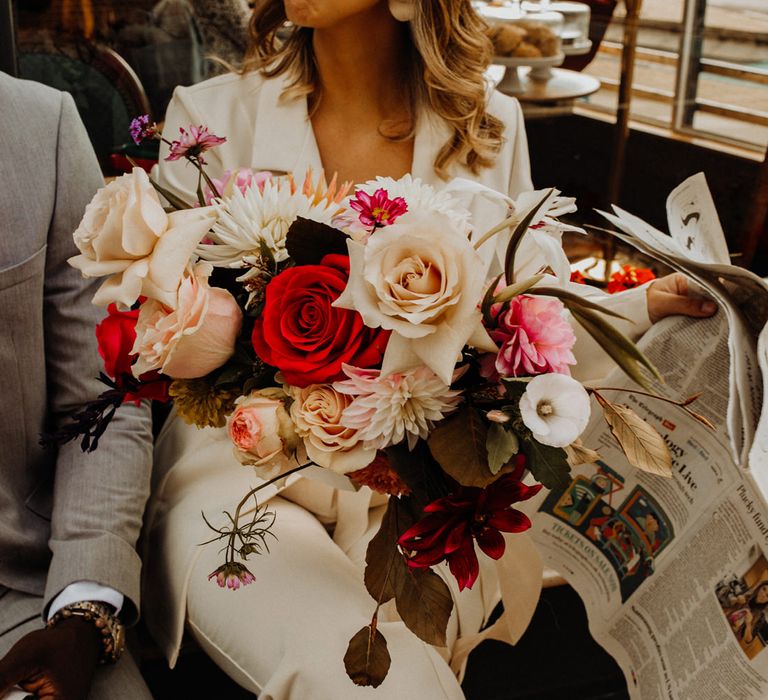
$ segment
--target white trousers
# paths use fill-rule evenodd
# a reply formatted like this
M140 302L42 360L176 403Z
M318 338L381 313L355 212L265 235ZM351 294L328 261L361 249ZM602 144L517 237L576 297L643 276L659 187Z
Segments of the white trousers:
M223 560L216 546L206 546L195 564L189 583L187 602L187 626L206 653L235 681L259 695L259 700L342 700L360 698L383 700L443 700L464 698L459 683L441 655L410 632L401 621L381 622L379 628L387 640L392 662L385 682L377 689L356 687L345 673L343 659L349 639L371 619L375 604L363 585L361 572L332 540L317 519L305 509L277 496L269 504L276 513L275 533L278 538L267 555L251 557L247 563L257 582L235 592L219 588L206 578Z

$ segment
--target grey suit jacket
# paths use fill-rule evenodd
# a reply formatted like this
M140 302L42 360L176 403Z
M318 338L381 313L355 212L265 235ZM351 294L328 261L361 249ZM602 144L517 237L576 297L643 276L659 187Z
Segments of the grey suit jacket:
M102 369L93 329L105 312L90 303L97 281L85 280L66 261L77 252L71 238L88 202L102 182L99 167L70 95L37 84L0 75L0 586L44 596L44 606L65 587L74 581L89 580L114 588L126 596L124 611L128 621L135 619L139 603L140 560L134 550L148 493L151 463L151 423L148 406L122 406L94 453L84 454L76 440L56 450L43 450L38 443L40 432L55 428L86 401L97 397L105 388L96 379Z

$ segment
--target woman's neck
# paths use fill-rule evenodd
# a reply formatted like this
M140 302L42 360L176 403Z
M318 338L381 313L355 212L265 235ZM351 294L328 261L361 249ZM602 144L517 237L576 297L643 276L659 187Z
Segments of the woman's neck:
M409 59L407 25L395 20L389 12L385 1L372 8L330 28L314 29L313 46L324 107L342 106L347 114L373 120L396 118L408 109L403 83L409 78L403 73Z

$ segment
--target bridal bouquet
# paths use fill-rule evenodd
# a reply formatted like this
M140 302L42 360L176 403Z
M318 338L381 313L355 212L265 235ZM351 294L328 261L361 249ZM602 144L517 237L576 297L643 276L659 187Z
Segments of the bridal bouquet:
M213 530L226 542L225 561L210 577L232 590L254 581L245 561L265 548L273 516L262 506L243 524L239 512L261 487L315 464L391 497L383 523L368 549L365 583L375 601L374 619L351 640L344 663L354 683L377 686L388 672L389 656L376 620L379 607L392 598L405 625L429 644L443 646L452 600L447 583L432 568L444 562L461 589L472 587L479 574L478 551L496 560L505 554L505 535L529 529L529 518L513 506L540 491L568 483L570 465L599 457L578 441L590 417L590 392L598 401L631 463L659 474L671 475L671 461L663 439L627 407L613 403L570 377L575 339L567 311L642 385L656 372L641 352L604 317L614 315L574 290L560 240L564 227L555 217L574 210L573 202L553 190L525 194L509 205L509 216L488 232L474 230L471 213L460 203L457 184L439 190L407 176L399 180L381 178L350 188L307 173L303 180L242 169L212 179L205 171L204 153L224 140L194 125L171 144L169 160L185 159L199 169L198 203L187 203L156 185L140 168L108 184L95 196L74 236L80 254L69 261L85 275L106 277L93 299L110 312L97 330L108 390L54 439L82 438L83 449L94 449L112 414L123 401L171 398L179 417L198 426L227 427L237 459L265 480L240 502L228 527ZM490 281L479 247L501 233L509 235L500 275ZM137 136L153 135L150 124L137 121Z

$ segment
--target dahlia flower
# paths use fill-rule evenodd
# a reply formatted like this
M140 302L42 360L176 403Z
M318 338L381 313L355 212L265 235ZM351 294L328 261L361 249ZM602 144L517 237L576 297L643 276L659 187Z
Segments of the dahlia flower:
M455 409L460 400L460 391L451 389L427 367L423 366L404 372L382 377L380 370L359 368L344 364L342 369L349 379L333 383L333 387L340 393L352 395L354 399L342 414L341 424L358 431L358 437L368 446L379 449L407 440L409 449L413 449L419 438L426 439L433 424Z
M247 267L249 262L259 258L265 246L278 262L284 261L289 257L285 247L287 233L290 226L298 217L309 219L330 225L333 219L343 208L338 204L347 191L343 187L337 191L334 179L327 188L322 177L316 185L312 183L310 171L300 192L292 178L276 178L252 185L243 192L236 187L231 195L213 203L217 218L209 237L210 243L200 244L197 251L200 257L218 267Z
M428 568L445 560L459 585L459 590L472 587L479 574L479 564L474 545L475 540L483 552L496 561L505 553L505 542L502 532L517 533L529 529L532 523L525 514L511 507L513 503L529 499L541 490L541 485L527 486L520 481L525 464L525 455L517 454L515 471L504 475L484 489L458 486L450 495L436 500L424 508L425 516L401 535L397 542L406 552L408 565L413 568Z
M588 424L591 409L589 395L581 384L569 376L554 373L536 376L528 384L519 404L522 418L526 427L530 429L535 439L540 443L554 447L566 447L579 437Z
M551 372L570 374L569 365L575 364L576 360L572 352L576 339L570 324L563 316L564 306L559 299L526 295L521 295L513 298L505 309L500 304L491 309L491 314L495 319L495 328L488 331L491 338L501 345L495 359L492 353L484 356L481 369L483 376L495 379L499 376L515 377L541 374Z

